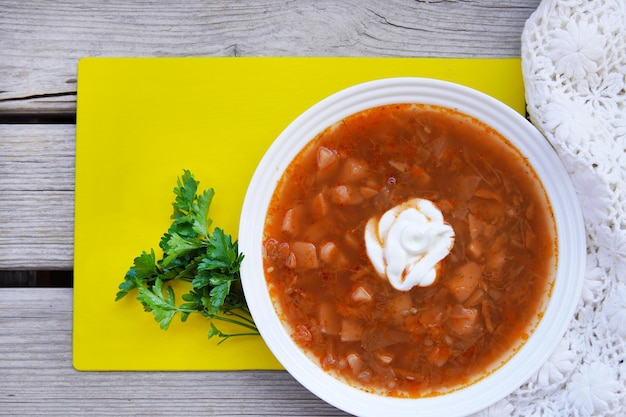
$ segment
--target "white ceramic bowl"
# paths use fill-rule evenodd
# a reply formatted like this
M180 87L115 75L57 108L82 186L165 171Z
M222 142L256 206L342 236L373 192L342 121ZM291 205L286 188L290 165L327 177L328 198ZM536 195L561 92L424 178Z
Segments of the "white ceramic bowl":
M241 270L243 289L253 317L265 342L287 371L305 387L323 400L351 414L366 416L465 416L489 406L518 388L536 372L554 350L567 327L578 303L582 286L585 255L585 236L581 213L571 182L558 157L541 134L525 119L506 105L473 89L443 81L419 78L392 78L363 83L341 91L321 101L303 113L285 129L268 150L255 171L243 204L239 233L239 249L246 255ZM557 272L551 297L542 320L522 348L501 367L487 377L465 388L438 396L414 399L395 398L368 393L348 385L329 375L310 360L292 340L278 318L269 295L263 271L262 250L262 237L266 212L275 187L285 169L301 148L327 127L348 116L369 108L392 103L423 103L452 108L480 120L502 134L526 157L540 178L552 206L558 237L558 257Z

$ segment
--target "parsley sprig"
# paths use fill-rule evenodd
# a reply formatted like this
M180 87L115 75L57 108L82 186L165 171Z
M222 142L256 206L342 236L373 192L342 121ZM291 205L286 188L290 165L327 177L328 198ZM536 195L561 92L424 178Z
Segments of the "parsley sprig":
M157 260L154 250L144 252L136 258L119 286L116 301L122 299L132 291L137 290L136 298L143 306L145 311L152 313L162 329L167 330L177 313L183 322L193 313L200 314L210 320L209 338L216 337L220 338L218 345L231 337L259 335L246 304L240 280L240 266L244 255L239 253L237 241L233 242L230 235L226 235L222 229L216 227L210 232L211 220L208 215L214 192L212 188L198 194L198 183L190 171L184 170L182 177L178 179L174 192L176 196L173 206L172 224L162 237L159 245L163 253L162 259ZM177 304L172 282L183 281L191 284L189 292L182 295L182 303ZM242 332L224 333L214 323L219 321L231 323L240 327Z

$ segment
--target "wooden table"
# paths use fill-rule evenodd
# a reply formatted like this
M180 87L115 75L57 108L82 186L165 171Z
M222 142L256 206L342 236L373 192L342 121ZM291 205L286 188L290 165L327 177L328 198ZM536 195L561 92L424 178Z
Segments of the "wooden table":
M119 0L100 2L83 1L3 0L0 4L0 279L0 283L19 285L26 276L26 288L0 288L0 415L127 416L282 415L345 415L307 392L287 372L137 372L79 373L71 366L72 310L72 289L32 286L33 271L71 271L73 264L73 217L76 87L76 67L78 59L85 56L324 56L467 57L519 57L520 36L525 21L539 4L539 0L489 0L443 1L389 0L312 1L262 0L253 1L199 0L126 2Z

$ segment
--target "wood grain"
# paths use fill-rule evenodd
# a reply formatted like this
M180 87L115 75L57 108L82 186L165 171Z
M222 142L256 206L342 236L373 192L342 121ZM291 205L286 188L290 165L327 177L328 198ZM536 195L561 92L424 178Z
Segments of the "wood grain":
M445 2L429 2L410 0L355 0L339 1L329 0L307 1L266 0L235 2L199 0L181 0L173 8L171 2L148 0L137 2L118 0L95 2L81 0L41 1L4 0L0 5L0 112L75 112L77 68L78 59L87 56L406 56L490 57L519 56L520 36L524 22L539 4L539 0L480 0Z
M324 416L339 416L346 415L312 395L284 371L206 372L79 372L74 370L71 363L72 315L72 289L0 289L0 374L0 416L173 416L292 416L297 415Z
M75 125L0 125L0 269L11 270L25 270L71 269L73 264L74 187Z

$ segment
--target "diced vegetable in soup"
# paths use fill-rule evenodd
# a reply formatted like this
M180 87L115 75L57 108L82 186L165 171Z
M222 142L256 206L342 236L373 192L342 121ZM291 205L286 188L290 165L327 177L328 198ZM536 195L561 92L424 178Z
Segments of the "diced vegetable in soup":
M414 104L400 104L379 107L354 114L322 132L297 155L279 181L267 214L264 235L264 267L272 298L283 322L297 344L326 371L349 384L386 395L416 397L434 395L472 383L502 364L528 337L541 316L551 288L557 254L555 228L550 206L539 180L524 158L498 133L478 121L450 109ZM373 265L365 241L366 227L371 218L386 224L383 215L401 217L393 209L414 201L416 206L425 202L444 217L435 233L445 233L445 253L432 262L431 279L399 290L390 283L385 268L392 268L391 261L378 257L378 269ZM411 224L411 218L430 220L431 214L406 218L414 236L428 236L428 223ZM408 248L420 246L419 259L425 259L434 245L433 240L409 241ZM418 264L408 255L398 254L390 249L390 254L412 267ZM408 269L394 272L401 281L411 274ZM372 233L388 233L381 226Z

